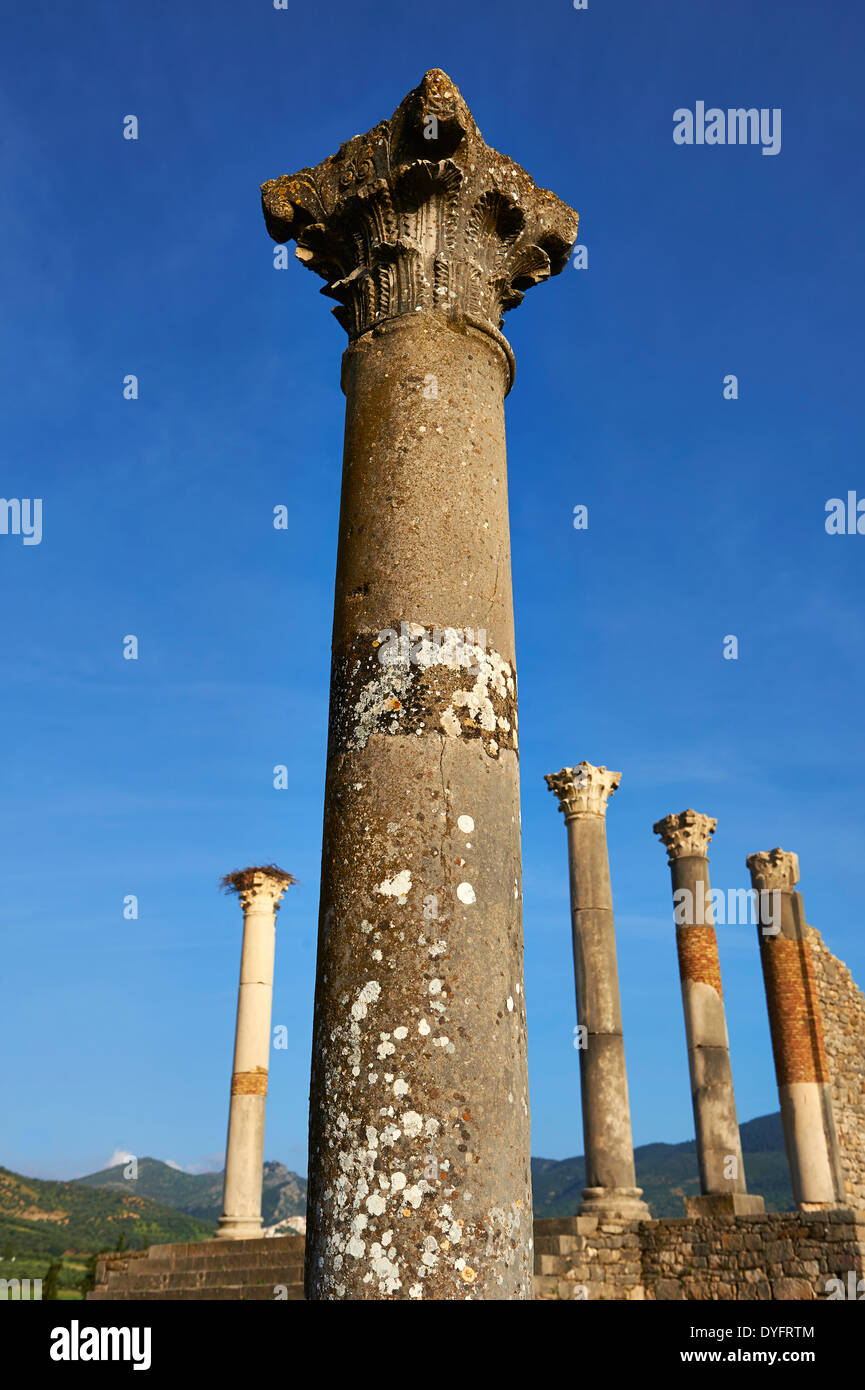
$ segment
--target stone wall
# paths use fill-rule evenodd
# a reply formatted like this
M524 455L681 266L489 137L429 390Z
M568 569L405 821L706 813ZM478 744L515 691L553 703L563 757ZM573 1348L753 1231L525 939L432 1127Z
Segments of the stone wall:
M273 1238L213 1239L199 1242L158 1245L143 1251L105 1254L97 1263L95 1289L87 1294L88 1301L303 1301L304 1237L300 1234Z
M843 1210L740 1217L691 1218L622 1222L590 1217L536 1220L534 1224L534 1297L540 1300L790 1300L826 1299L828 1279L841 1279L844 1291L863 1280L858 1296L865 1299L865 1213ZM302 1300L303 1235L269 1239L204 1242L150 1247L149 1251L107 1255L100 1260L92 1300Z
M845 1175L847 1205L865 1212L865 996L857 986L845 964L831 953L817 930L809 926L807 930L814 967L816 987L821 1009L825 1043L833 1094L835 1123L842 1165Z
M615 1223L584 1217L535 1221L535 1299L642 1300L811 1300L828 1298L827 1280L840 1278L846 1290L851 1270L858 1281L865 1276L865 1212L842 1210Z
M645 1294L642 1266L642 1228L657 1223L642 1221L623 1222L600 1220L596 1216L552 1219L536 1219L534 1223L534 1299L559 1299L588 1298L594 1300L630 1299L643 1301Z

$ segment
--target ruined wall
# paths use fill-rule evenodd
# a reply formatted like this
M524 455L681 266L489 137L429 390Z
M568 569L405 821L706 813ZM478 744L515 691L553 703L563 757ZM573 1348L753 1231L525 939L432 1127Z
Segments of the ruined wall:
M536 1219L534 1223L534 1299L572 1299L576 1297L597 1300L630 1299L642 1301L645 1297L642 1269L641 1228L651 1222L635 1221L601 1221L595 1216L551 1219Z
M857 1281L865 1276L865 1213L846 1210L766 1214L758 1216L660 1220L624 1223L600 1222L593 1217L535 1221L535 1299L640 1300L811 1300L828 1298L827 1280L840 1279L847 1290L851 1271Z
M534 1298L541 1300L779 1300L811 1300L828 1298L828 1279L841 1280L843 1296L865 1299L865 1213L840 1210L692 1219L613 1221L592 1217L535 1220L534 1227ZM96 1287L89 1300L302 1299L303 1235L285 1237L153 1246L148 1251L113 1253L100 1258Z
M865 996L857 986L845 964L831 953L817 930L809 926L807 930L814 966L816 986L821 1009L826 1050L832 1086L835 1124L841 1159L845 1176L847 1205L865 1212Z

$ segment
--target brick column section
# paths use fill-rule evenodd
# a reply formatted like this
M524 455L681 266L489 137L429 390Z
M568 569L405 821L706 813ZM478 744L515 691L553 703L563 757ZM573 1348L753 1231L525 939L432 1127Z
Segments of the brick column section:
M585 1029L585 1045L579 1049L586 1178L579 1214L629 1220L651 1216L636 1182L620 1000L614 921L606 833L606 803L619 785L622 774L586 763L544 776L550 790L556 795L567 826L573 947L578 1023Z
M830 1078L824 1043L822 1022L801 896L795 889L799 878L798 855L778 849L750 855L746 861L758 899L758 937L785 1140L795 1201L802 1210L844 1204L844 1182L835 1128Z
M718 951L712 910L707 849L718 822L714 819L690 809L655 822L653 830L666 846L671 873L678 958L684 1013L701 1192L701 1197L684 1199L688 1216L709 1216L725 1212L738 1215L755 1214L764 1211L764 1199L747 1193L733 1084Z
M311 1089L306 1290L308 1299L530 1299L532 1295L530 1148L522 935L515 666L503 401L513 377L513 355L500 330L503 312L520 303L526 289L565 268L577 231L577 215L509 159L486 145L460 93L444 73L432 70L392 115L315 167L262 185L266 223L275 241L296 240L298 258L323 278L350 341L341 368L347 408L335 602Z
M215 1235L221 1239L242 1239L260 1236L264 1140L274 965L276 916L284 890L296 880L275 866L253 867L227 875L221 882L225 891L237 893L243 908L244 922L224 1184L223 1211Z

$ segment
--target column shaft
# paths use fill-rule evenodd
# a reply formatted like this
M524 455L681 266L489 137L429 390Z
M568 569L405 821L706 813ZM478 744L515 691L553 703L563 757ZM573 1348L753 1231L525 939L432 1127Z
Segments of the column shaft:
M650 1215L636 1182L621 1012L615 934L605 819L606 798L619 782L619 775L585 763L547 777L548 785L559 797L567 827L574 962L578 1021L585 1032L579 1052L586 1181L580 1213L634 1219Z
M759 905L758 937L785 1140L795 1201L800 1208L832 1206L844 1200L844 1182L835 1130L831 1085L811 954L803 929L805 920L800 895L794 891L799 872L797 856L778 850L750 856L747 862Z
M678 958L687 1041L701 1196L685 1199L686 1212L691 1216L710 1215L723 1211L740 1215L754 1214L764 1210L763 1198L747 1194L730 1059L717 941L714 926L707 849L717 824L716 820L690 809L659 820L652 828L666 846L671 872Z
M500 347L486 335L420 313L359 340L346 354L347 427L337 577L310 1122L308 1289L309 1297L531 1297L531 1209L514 664L503 407L508 365ZM474 672L432 642L445 629L486 636L487 651L470 642ZM436 376L439 402L432 409L420 386L429 373Z
M686 889L689 919L675 927L685 1022L701 1188L703 1194L745 1194L746 1186L732 1076L716 934L711 913L708 859L695 856L676 858L670 866L674 897ZM705 902L704 923L694 922L696 901Z
M587 1186L582 1207L585 1213L623 1189L637 1197L619 988L615 934L604 819L586 816L568 821L568 840L575 976L578 1020L587 1029L587 1045L579 1050Z
M235 1239L254 1237L261 1233L261 1210L264 1137L272 1007L276 915L279 899L292 876L273 877L259 870L246 870L222 880L225 886L240 893L244 911L244 922L226 1156L223 1210L216 1233L218 1238Z

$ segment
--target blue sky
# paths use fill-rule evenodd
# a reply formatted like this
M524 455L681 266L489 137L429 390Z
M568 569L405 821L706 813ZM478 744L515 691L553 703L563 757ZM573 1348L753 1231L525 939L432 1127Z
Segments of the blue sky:
M635 1143L685 1139L693 1130L667 865L651 823L688 805L719 818L710 864L715 888L746 886L745 854L780 844L799 853L806 914L863 983L863 537L826 535L825 502L864 485L861 426L863 297L861 60L865 15L857 4L594 0L580 13L567 1L301 6L277 12L269 0L63 6L37 2L5 14L0 119L6 247L2 262L3 441L0 496L44 499L42 544L0 534L2 991L1 1164L34 1175L68 1177L99 1168L117 1147L191 1166L216 1166L224 1146L241 931L240 907L216 892L221 874L274 859L301 879L280 912L273 1019L290 1037L272 1059L266 1154L304 1172L332 603L343 423L338 367L345 335L299 264L277 272L259 208L258 182L315 163L390 113L429 67L443 67L460 87L486 139L580 211L589 264L531 292L505 323L518 366L507 414L521 739L527 994L534 1153L558 1158L582 1151L564 827L542 775L583 758L623 771L608 823ZM778 1108L754 927L718 928L740 1119ZM673 144L673 111L696 103L782 109L782 151ZM139 400L121 398L126 373L140 377ZM290 507L289 530L272 529L275 505ZM726 373L738 375L739 400L722 399ZM140 638L138 662L121 657L128 633ZM588 531L572 528L574 505L589 507ZM739 637L739 660L722 659L725 635ZM127 113L140 120L138 141L121 138ZM138 921L122 918L125 894L140 900ZM291 769L286 791L271 784L278 763Z

